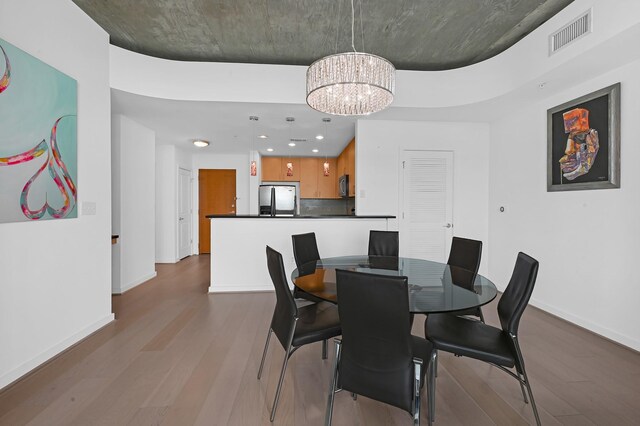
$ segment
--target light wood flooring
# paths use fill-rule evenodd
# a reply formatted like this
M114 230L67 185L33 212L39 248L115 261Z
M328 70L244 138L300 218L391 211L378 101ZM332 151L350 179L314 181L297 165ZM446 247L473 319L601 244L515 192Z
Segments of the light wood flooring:
M209 256L192 256L175 265L157 265L158 277L112 300L117 320L0 393L0 425L269 425L269 415L284 351L273 338L262 380L256 378L265 338L275 301L274 293L209 294ZM640 355L535 309L529 307L522 320L520 340L543 425L640 425ZM517 382L499 370L481 362L441 353L437 383L436 425L522 425L534 422L530 406L524 404ZM322 425L332 357L322 362L320 343L299 349L291 358L275 423L283 425ZM353 402L349 394L341 393L336 396L334 425L409 425L412 421L408 413L362 397ZM483 309L488 323L497 324L494 302ZM423 316L417 316L413 332L422 336ZM421 408L426 415L425 398Z

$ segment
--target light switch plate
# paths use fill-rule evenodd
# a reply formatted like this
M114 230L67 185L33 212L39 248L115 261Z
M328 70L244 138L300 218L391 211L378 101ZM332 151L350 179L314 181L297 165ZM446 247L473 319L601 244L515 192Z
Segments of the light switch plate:
M83 202L82 205L82 214L85 215L96 215L96 203L94 202Z

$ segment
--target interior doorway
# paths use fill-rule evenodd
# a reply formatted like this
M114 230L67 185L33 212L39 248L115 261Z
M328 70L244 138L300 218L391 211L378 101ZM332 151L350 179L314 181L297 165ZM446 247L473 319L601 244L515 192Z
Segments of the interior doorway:
M198 177L199 213L199 254L210 253L210 219L205 218L207 215L216 214L225 214L232 215L236 214L236 170L222 169L199 169Z
M178 179L178 259L182 259L192 254L192 209L191 211L192 199L191 171L186 169L179 168Z
M400 216L399 227L401 238L400 254L404 257L418 258L440 262L446 262L453 234L453 151L415 151L407 150L402 152L402 188L400 200Z

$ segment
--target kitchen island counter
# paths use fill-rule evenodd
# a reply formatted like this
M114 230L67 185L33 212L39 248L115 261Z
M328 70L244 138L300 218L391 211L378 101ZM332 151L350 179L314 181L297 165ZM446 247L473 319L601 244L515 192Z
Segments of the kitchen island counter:
M389 222L395 216L314 216L276 217L252 215L207 215L211 223L211 278L209 292L274 291L267 268L265 249L267 245L282 253L287 277L295 268L291 235L312 232L316 234L319 253L323 257L330 257L352 255L367 255L369 230L389 230Z
M343 219L394 219L396 216L378 215L368 215L364 216L350 215L307 215L285 216L271 216L249 215L228 215L212 214L205 217L210 219L217 218L226 218L249 219L336 219L334 218Z

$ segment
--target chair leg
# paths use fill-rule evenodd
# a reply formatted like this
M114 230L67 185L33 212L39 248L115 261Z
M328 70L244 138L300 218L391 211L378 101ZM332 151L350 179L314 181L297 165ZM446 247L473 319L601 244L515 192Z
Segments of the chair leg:
M357 394L352 392L351 395L353 400L356 401L357 399Z
M272 422L274 421L276 410L280 395L282 386L284 379L287 366L290 355L288 348L287 348L278 384L274 401L271 413L270 420Z
M326 339L322 341L322 359L325 360L326 360L328 356L327 357L328 347L328 343Z
M421 359L413 358L414 368L414 387L413 394L414 392L414 397L413 406L414 404L413 414L414 426L419 426L420 424L420 387L421 371L423 363Z
M436 372L438 356L437 355L437 350L433 350L431 354L431 359L429 363L428 388L427 387L428 399L428 409L429 411L428 416L429 426L435 421L435 411L436 389L436 382L437 372Z
M433 357L433 371L434 377L437 377L438 375L438 360L437 355L434 359Z
M272 423L274 420L276 411L282 387L289 358L293 352L296 348L292 349L292 343L297 322L298 318L295 318L293 325L290 332L285 350L285 354L282 368L277 388L271 413L270 420Z
M325 417L325 426L331 426L332 422L332 415L335 395L336 391L338 375L338 368L341 351L341 339L335 339L335 357L333 365L330 385Z
M518 363L520 366L527 390L536 421L537 426L540 426L541 424L537 408L531 388L529 379L526 373L523 356L522 355L516 335L510 335L513 341L516 350L516 354L518 359Z
M271 335L272 334L272 330L273 329L269 328L266 341L260 366L258 374L257 379L260 380L263 369L263 368L267 353Z
M534 414L536 421L537 426L541 426L541 422L539 416L536 404L534 399L529 380L523 368L523 377L524 377L531 404Z
M482 311L481 308L478 308L478 314L480 315L478 315L482 323L485 323L485 319Z
M520 371L517 371L517 374L519 379L521 390L521 391L523 395L524 402L528 404L529 403L525 389L524 382L525 380L523 376Z

